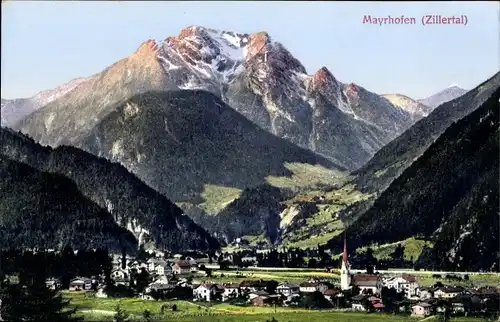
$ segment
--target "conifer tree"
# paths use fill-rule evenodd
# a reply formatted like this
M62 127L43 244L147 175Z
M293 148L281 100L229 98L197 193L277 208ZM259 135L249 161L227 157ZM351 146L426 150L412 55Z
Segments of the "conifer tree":
M41 284L39 280L34 279L35 283L27 285L5 283L0 287L1 307L1 315L3 319L7 321L60 322L74 322L84 320L80 317L74 317L77 308L69 309L69 300L65 300L58 291L47 288L44 281Z

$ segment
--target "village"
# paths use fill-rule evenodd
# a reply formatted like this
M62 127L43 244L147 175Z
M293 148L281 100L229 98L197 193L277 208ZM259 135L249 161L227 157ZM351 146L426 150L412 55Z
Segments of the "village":
M223 281L220 277L225 275L222 270L218 276L202 260L177 254L168 259L162 254L156 254L146 260L140 260L126 256L114 255L112 261L111 280L106 281L105 276L82 276L74 278L69 282L68 291L81 292L97 298L120 297L135 297L143 300L158 301L170 299L181 299L196 302L229 302L258 307L305 307L311 309L336 309L345 311L398 313L422 318L438 314L450 316L482 316L497 314L500 290L496 287L488 286L469 288L450 283L446 285L440 282L430 287L419 285L418 280L414 275L406 274L351 273L346 249L344 248L340 270L340 282L337 275L332 274L332 279L322 276L310 277L299 283L266 279L257 279L247 278L241 273L239 281ZM61 280L49 277L45 284L51 289L61 289Z

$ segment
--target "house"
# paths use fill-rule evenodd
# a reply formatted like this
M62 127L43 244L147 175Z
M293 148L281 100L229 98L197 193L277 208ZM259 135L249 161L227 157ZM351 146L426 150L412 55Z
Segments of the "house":
M268 284L264 281L260 281L244 280L246 281L242 281L239 285L241 291L248 292L255 292L265 290Z
M276 292L285 296L287 296L287 297L300 292L300 289L298 285L292 284L281 284L276 288Z
M366 311L367 309L366 304L368 303L366 295L361 294L359 295L353 296L351 299L351 309L354 311Z
M251 302L253 306L263 307L271 304L271 300L269 296L270 295L260 295L253 298L252 298Z
M168 278L164 275L163 275L161 276L160 276L152 282L154 283L152 284L169 284L169 282Z
M380 275L370 274L357 274L352 276L351 281L351 285L359 287L361 292L365 293L370 290L372 294L376 294L380 293L382 286L382 280Z
M425 287L418 287L416 290L416 296L417 296L422 300L428 299L433 297L433 291L431 288Z
M417 317L423 317L430 316L432 312L432 305L428 303L424 302L420 302L412 306L412 314L410 315Z
M324 297L331 302L333 302L335 298L337 298L343 296L342 292L340 290L334 289L328 289L323 292Z
M207 301L208 302L216 300L218 297L219 294L220 296L223 292L223 288L216 286L218 285L212 284L201 284L193 290L193 297L197 300Z
M197 263L196 260L191 257L186 257L186 261L190 264L192 268L195 267L195 268L197 267Z
M126 270L119 268L118 269L114 269L111 273L111 275L110 275L113 280L120 279L127 279L128 277L128 273Z
M171 271L171 269L169 263L163 259L159 258L150 258L147 263L148 267L148 271L153 274L160 275L168 275Z
M128 278L118 278L114 279L114 281L116 286L120 285L127 286L127 288L130 284L130 279Z
M226 284L228 285L224 285L224 291L222 294L222 301L226 301L229 299L238 297L239 293L239 285L237 284Z
M453 298L462 293L463 289L462 288L454 287L439 287L438 289L434 291L434 296L437 298Z
M315 282L304 282L299 285L299 288L300 292L305 293L310 293L318 291L322 293L324 293L329 287L330 286L325 283Z
M275 300L279 298L279 295L275 295L260 295L256 297L254 297L251 301L252 305L255 306L262 307L271 305L276 302Z
M60 288L61 286L61 281L59 279L53 278L48 278L50 279L46 279L45 283L48 289L55 290Z
M406 297L411 297L415 295L419 285L418 285L415 277L410 275L401 275L403 276L398 276L387 279L383 281L383 285L389 288L393 288L399 293L404 292Z
M250 303L254 298L261 297L268 297L270 294L268 292L264 291L253 291L248 294L249 299Z
M247 264L250 266L256 265L257 263L257 257L255 256L246 256L241 258L242 263Z
M172 267L172 271L173 273L178 275L187 274L191 272L191 266L188 261L182 260L178 260Z
M100 286L102 287L99 287L95 295L95 297L100 298L107 298L108 296L104 289L104 287Z
M299 291L303 293L311 293L317 291L317 284L315 283L306 282L299 284Z
M164 261L162 261L156 265L153 272L157 275L161 276L168 275L172 273L172 269L170 265L166 262Z
M79 277L70 281L69 288L69 290L76 291L86 290L90 290L92 286L92 282L91 279L83 277Z
M164 294L175 289L176 286L171 284L166 284L150 283L144 290L144 292L141 298L146 299L152 299L151 293L156 292Z

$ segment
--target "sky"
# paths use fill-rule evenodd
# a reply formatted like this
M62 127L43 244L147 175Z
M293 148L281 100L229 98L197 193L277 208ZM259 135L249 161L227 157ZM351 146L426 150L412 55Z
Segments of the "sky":
M113 63L133 53L144 40L151 39L162 40L170 36L177 36L182 28L193 25L244 33L266 31L274 40L282 43L312 74L323 66L327 67L338 80L347 83L353 82L377 93L401 93L416 99L427 97L453 84L466 89L471 89L500 70L500 20L499 5L494 2L297 2L246 2L240 1L200 2L188 1L184 2L82 1L14 1L2 3L1 60L1 98L29 97L43 90L54 88L75 78L88 76L101 71ZM420 20L423 15L467 15L467 25L421 25ZM375 25L363 24L364 15L375 17L415 17L417 25Z

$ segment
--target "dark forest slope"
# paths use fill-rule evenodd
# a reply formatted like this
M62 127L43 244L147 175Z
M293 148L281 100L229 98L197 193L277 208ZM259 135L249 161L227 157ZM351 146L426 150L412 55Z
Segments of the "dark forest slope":
M435 265L450 269L492 269L498 261L498 230L499 126L499 105L500 89L497 89L479 108L451 126L430 147L383 192L370 209L347 229L348 242L351 248L374 243L380 244L398 241L414 236L429 238L435 241L435 249L424 254ZM330 246L336 248L341 246L342 241L338 238L330 241Z

